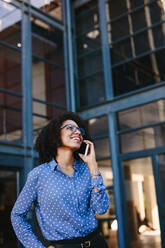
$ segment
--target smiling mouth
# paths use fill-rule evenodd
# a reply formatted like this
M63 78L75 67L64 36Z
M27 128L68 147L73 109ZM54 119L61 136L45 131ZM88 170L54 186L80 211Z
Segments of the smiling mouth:
M80 142L82 140L78 137L72 137L74 138L70 138L72 139Z

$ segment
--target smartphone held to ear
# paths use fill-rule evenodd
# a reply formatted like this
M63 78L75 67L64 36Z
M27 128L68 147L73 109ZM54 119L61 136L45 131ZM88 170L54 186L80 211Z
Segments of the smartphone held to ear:
M83 141L79 150L79 154L80 153L86 156L88 154L89 150L89 144L87 144L84 142Z

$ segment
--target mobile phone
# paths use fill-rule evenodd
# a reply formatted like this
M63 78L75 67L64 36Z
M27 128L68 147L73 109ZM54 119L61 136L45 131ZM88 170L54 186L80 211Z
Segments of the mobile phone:
M88 154L89 150L89 144L87 144L84 142L82 142L81 146L78 152L86 156Z

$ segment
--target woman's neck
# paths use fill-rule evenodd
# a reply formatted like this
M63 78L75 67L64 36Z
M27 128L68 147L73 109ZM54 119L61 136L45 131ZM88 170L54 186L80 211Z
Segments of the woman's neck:
M68 168L69 167L73 167L74 159L73 152L71 150L60 148L58 148L57 151L56 160L58 164L64 168L64 167Z

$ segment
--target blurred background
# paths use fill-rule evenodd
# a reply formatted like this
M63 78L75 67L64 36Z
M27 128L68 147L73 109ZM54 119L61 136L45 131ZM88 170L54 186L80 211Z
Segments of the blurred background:
M161 248L165 247L165 104L165 74L164 70L165 56L165 0L159 0L23 0L0 0L0 248L14 248L23 247L17 241L10 222L10 213L16 199L26 180L27 174L33 167L38 165L38 155L34 148L34 142L40 129L54 117L67 110L79 113L86 122L95 145L98 164L104 180L110 200L110 207L107 213L101 216L97 216L100 228L110 247L117 248ZM33 210L29 214L29 219L37 235L42 239L37 223L32 220Z

